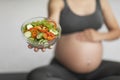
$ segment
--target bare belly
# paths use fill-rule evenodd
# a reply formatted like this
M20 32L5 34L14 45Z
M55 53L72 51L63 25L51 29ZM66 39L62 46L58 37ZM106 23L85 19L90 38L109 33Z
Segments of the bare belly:
M55 50L55 57L65 66L69 69L74 72L81 73L86 73L90 72L94 70L100 65L102 58L102 44L99 42L93 42L81 41L77 39L77 37L78 33L73 33L75 34L65 35L67 36L62 36L60 40L57 42Z

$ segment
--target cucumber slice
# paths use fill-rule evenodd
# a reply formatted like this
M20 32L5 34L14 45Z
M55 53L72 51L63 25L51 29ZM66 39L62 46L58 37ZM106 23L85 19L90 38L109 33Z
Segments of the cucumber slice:
M37 39L41 39L43 37L43 33L40 33L37 35Z
M58 31L54 29L51 29L50 32L51 32L55 35L59 34L58 33Z
M48 47L49 45L49 43L47 41L45 44L44 42L44 47Z
M31 37L31 33L32 32L28 31L24 33L24 36L27 38Z
M38 43L39 44L43 45L43 40L45 39L40 39Z
M48 40L44 40L41 42L45 43L49 41Z
M34 38L28 38L28 42L32 44L34 43Z

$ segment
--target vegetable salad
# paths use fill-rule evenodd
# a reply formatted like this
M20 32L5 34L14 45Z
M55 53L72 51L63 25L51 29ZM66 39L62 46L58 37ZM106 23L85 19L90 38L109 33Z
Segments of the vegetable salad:
M27 40L28 43L34 46L42 46L47 47L51 44L52 44L53 41L57 39L60 35L60 30L59 30L57 25L56 22L55 22L51 20L42 19L44 20L39 20L28 23L22 26L22 31L24 35Z

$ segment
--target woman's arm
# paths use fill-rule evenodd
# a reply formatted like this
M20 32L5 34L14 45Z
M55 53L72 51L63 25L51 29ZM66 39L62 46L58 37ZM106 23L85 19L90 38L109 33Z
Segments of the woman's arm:
M120 28L117 22L116 18L115 18L111 8L108 2L108 0L100 0L102 12L104 20L105 23L108 29L108 32L103 33L105 32L99 32L93 29L88 29L83 32L80 33L81 39L82 40L90 41L95 42L99 42L100 40L100 42L104 40L109 41L117 39L120 37Z
M60 13L63 7L63 5L64 5L62 0L49 0L48 5L48 18L50 18L54 20L58 23L59 23L59 19ZM38 52L39 48L35 47L34 47L34 51L37 52ZM44 53L46 49L44 48L40 48ZM28 48L31 48L29 49L33 48L33 46L29 45L28 44Z
M58 24L59 22L60 13L62 9L64 6L64 4L62 0L49 0L48 7L48 17L54 19Z
M112 40L116 39L120 37L120 29L116 19L109 4L108 1L109 0L100 0L101 2L101 6L104 19L106 25L109 31L110 32L105 33L101 33L101 38L99 39L104 40Z

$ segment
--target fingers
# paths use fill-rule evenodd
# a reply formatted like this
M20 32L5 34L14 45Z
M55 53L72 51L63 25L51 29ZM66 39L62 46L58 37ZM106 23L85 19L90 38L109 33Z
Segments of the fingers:
M81 31L79 35L80 37L80 41L91 41L92 39L91 30L87 29L89 30L86 30L82 32Z
M36 52L38 52L40 50L36 47L34 47L34 50ZM30 50L31 48L32 50L33 46L29 44L28 47Z
M34 50L36 52L40 51L39 50L39 49L35 47Z
M45 53L46 49L45 47L38 46L40 47L33 47L32 45L28 44L28 48L30 49L34 48L34 52L38 52L40 48L43 53L44 51ZM51 44L48 48L48 49L52 49L53 47Z
M34 50L36 52L40 51L38 50L40 49L35 47ZM44 52L46 51L46 48L42 48L41 51Z
M42 48L41 51L44 52L46 51L46 48ZM52 49L54 47L50 45L48 48L48 49Z
M34 47L29 44L28 47L30 49L32 49Z
M89 30L85 30L84 33L87 39L92 42L98 42L99 41L98 36L99 38L98 32L92 29L87 29Z
M81 41L88 41L88 40L84 32L81 32L79 35L80 38L78 39Z
M87 39L87 40L91 41L91 31L90 30L86 30L85 29L84 34Z
M46 48L42 48L41 51L44 52L46 51Z

